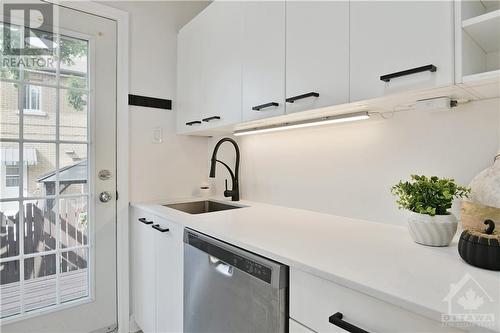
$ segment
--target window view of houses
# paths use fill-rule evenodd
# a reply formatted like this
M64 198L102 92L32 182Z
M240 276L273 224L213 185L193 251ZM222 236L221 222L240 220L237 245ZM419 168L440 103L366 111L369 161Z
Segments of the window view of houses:
M0 258L4 259L12 257L11 261L2 261L0 268L1 294L1 317L19 313L20 295L18 289L20 280L24 280L24 299L26 311L53 304L56 275L60 276L61 302L87 296L88 283L86 279L88 235L87 217L88 203L87 191L88 113L88 42L63 36L59 41L59 61L45 62L54 66L38 67L8 67L2 62L0 81L0 162L1 166L0 181L0 238ZM39 289L42 285L48 296L29 299L29 288ZM23 223L22 243L20 240L21 219ZM75 276L63 278L64 273ZM21 152L20 138L24 140Z

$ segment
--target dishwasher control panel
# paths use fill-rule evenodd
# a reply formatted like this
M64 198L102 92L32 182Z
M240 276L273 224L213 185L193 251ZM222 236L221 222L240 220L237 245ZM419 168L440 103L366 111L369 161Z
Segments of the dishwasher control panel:
M253 260L244 257L229 251L220 246L204 240L203 238L196 234L188 232L186 243L224 262L229 265L268 283L271 283L272 269Z

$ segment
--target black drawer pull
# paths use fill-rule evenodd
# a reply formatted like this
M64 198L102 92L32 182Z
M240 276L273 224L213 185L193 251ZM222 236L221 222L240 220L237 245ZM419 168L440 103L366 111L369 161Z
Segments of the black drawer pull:
M138 220L143 223L147 225L153 224L153 221L147 221L147 219L145 218L139 218Z
M161 232L168 232L169 230L169 228L163 228L158 224L154 224L156 225L152 225L152 229L153 228Z
M252 110L259 111L262 109L270 107L275 107L279 106L279 103L275 102L271 102L269 103L268 103L252 107Z
M210 122L212 120L219 120L222 118L219 116L213 116L211 117L210 117L202 119L203 122Z
M437 71L437 67L431 64L429 65L423 66L406 70L389 74L381 76L380 75L380 80L384 81L385 82L389 82L391 79L399 77L413 74L428 71L432 72L436 72Z
M341 328L346 331L352 333L370 333L366 331L343 320L342 321L343 315L343 314L339 312L336 313L329 317L329 322L334 325Z
M286 99L286 102L290 103L294 103L297 100L303 99L311 97L319 97L319 93L315 92L310 92L305 94L299 95L292 97Z
M201 121L193 121L185 123L187 126L191 126L197 124L201 124Z

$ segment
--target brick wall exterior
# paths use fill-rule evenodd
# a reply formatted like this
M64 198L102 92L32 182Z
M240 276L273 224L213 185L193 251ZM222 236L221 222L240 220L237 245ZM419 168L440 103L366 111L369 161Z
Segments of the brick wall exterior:
M41 87L41 104L40 108L44 115L24 115L24 138L39 140L54 140L55 138L57 92L56 88ZM0 138L19 138L19 120L18 85L7 82L0 82ZM60 89L59 103L60 113L60 140L83 141L87 139L87 109L80 111L75 110L67 101L67 89ZM27 178L28 195L39 195L43 194L42 184L37 183L36 179L42 175L55 170L56 149L54 144L41 143L37 144L26 143L24 147L32 147L36 149L38 162L36 166L28 166ZM86 145L60 144L60 167L71 165L86 157ZM54 82L53 75L43 74L30 74L30 80L38 82ZM2 143L2 147L17 147L17 145ZM60 84L65 85L66 79L62 78Z

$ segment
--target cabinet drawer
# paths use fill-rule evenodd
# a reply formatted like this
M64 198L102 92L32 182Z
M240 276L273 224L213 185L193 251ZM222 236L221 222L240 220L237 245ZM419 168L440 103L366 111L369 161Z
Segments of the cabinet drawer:
M292 319L289 319L289 333L314 333L314 332Z
M442 327L441 323L424 317L390 304L304 272L294 269L290 269L290 317L317 332L346 332L346 331L330 323L329 317L338 312L343 313L343 320L369 332L400 332L404 331L419 332L463 332L454 328Z

